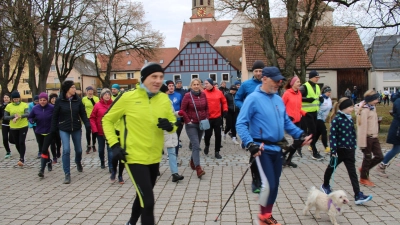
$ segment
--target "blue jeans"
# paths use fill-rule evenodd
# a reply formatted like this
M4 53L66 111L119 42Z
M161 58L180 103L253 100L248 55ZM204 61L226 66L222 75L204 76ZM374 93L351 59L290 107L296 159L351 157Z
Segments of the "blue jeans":
M81 163L82 156L82 152L81 141L82 131L80 130L70 132L60 131L62 130L59 131L62 144L63 151L62 154L62 159L63 169L65 174L68 175L70 174L70 150L71 152L70 143L70 135L71 137L74 145L75 153L75 163Z
M172 147L171 148L167 148L168 155L169 159L169 163L170 169L172 174L177 173L178 173L177 160L176 153L176 149Z
M382 162L383 164L387 165L392 159L393 158L399 153L400 153L400 145L393 145L393 147L390 151L386 153Z
M98 150L99 156L101 162L104 162L104 153L106 142L105 137L100 135L97 135L98 146ZM108 162L108 166L109 168L113 168L112 163L112 153L111 149L107 143L107 148Z

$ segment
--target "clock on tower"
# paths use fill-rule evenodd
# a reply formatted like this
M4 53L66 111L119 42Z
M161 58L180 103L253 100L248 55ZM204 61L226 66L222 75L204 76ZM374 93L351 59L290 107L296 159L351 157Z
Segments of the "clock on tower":
M198 8L197 11L197 15L200 17L202 17L206 15L206 9L202 7L200 8Z

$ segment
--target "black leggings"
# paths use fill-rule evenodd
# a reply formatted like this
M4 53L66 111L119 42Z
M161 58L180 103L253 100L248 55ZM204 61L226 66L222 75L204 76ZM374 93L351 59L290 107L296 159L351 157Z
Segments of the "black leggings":
M90 146L91 144L91 139L93 144L91 145L94 146L95 146L96 142L96 135L86 131L86 135L87 145Z
M9 140L10 131L10 127L5 125L2 125L2 131L3 145L7 153L10 153Z
M238 114L238 112L228 112L226 116L226 128L225 126L224 134L227 134L230 130L232 133L232 137L236 137L236 122Z
M133 204L131 216L130 220L130 224L136 224L140 216L141 218L141 225L155 225L154 212L154 207L155 201L154 197L153 188L154 188L159 170L159 163L155 164L148 165L134 164L129 164L128 166L131 174L134 180L136 191L136 197ZM141 207L140 202L140 195L143 202L143 208Z
M298 149L294 149L290 148L291 149L287 151L283 154L284 158L285 158L288 153L289 155L289 156L286 161L289 163L290 163L294 154ZM301 126L301 122L298 122L293 124L297 125L296 126L300 128ZM301 146L300 149L301 151Z
M24 158L26 150L26 144L25 146L26 136L28 131L28 127L22 127L24 128L14 129L10 129L10 134L12 135L13 139L14 142L18 152L19 152L20 156L20 161L23 162L24 162Z
M39 143L39 149L40 149L42 154L48 155L50 159L50 156L48 150L48 146L49 144L47 142L52 142L52 140L47 140L46 143L45 144L45 140L48 135L38 134L36 133L37 142ZM55 157L56 159L56 153L55 149L51 149L51 151L54 159Z
M320 120L317 120L316 125L316 132L314 136L313 137L312 142L310 146L312 147L313 152L317 152L316 144L319 139L320 136L322 136L321 139L322 139L322 143L324 147L324 148L328 147L327 142L327 129L325 125L324 121Z
M51 146L51 151L53 155L53 158L55 153L57 158L59 158L61 155L61 139L58 131L58 129L56 133L55 131L54 138L52 139Z
M114 159L112 159L112 168L116 173L117 171L117 167L119 164L118 171L118 176L121 177L122 177L123 172L124 168L124 162L123 164L120 160Z

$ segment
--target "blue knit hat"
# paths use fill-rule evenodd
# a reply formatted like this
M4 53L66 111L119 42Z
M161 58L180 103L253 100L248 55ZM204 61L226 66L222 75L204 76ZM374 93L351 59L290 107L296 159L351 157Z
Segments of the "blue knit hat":
M119 90L120 88L119 84L113 84L111 88L114 88Z
M234 86L235 85L241 84L241 82L237 80L237 81L234 82Z
M214 85L214 81L210 78L207 78L206 81L207 81L212 85Z

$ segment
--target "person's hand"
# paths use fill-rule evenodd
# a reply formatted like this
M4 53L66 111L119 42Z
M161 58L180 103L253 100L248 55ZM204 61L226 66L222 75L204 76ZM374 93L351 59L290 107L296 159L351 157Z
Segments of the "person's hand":
M255 144L252 142L247 145L247 149L253 157L256 157L262 154L261 153L260 145Z
M228 111L223 111L223 118L226 118L227 112Z
M113 155L113 159L121 160L125 162L126 162L126 155L128 155L124 149L123 150L118 142L117 144L115 144L111 147Z
M169 132L173 130L173 126L171 122L169 122L169 120L165 118L158 118L158 122L157 127L163 130L165 130Z
M305 133L304 133L298 138L293 140L295 141L293 142L292 147L295 149L297 149L305 145L309 145L311 143L312 139L311 140L312 134L308 135L310 136L305 136Z
M338 157L337 154L337 152L336 151L332 151L331 149L330 156L333 157Z

